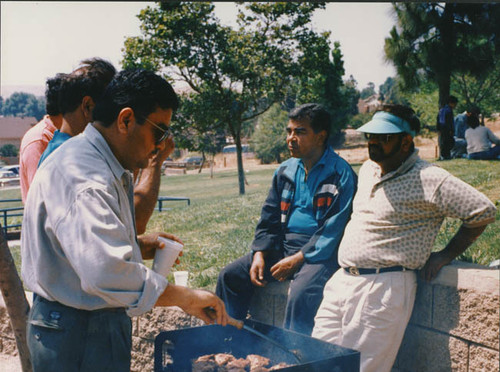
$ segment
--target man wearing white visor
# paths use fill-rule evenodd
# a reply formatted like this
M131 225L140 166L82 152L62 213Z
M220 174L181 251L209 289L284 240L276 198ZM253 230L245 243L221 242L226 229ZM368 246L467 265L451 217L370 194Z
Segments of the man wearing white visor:
M358 190L353 202L353 211L339 248L338 256L340 268L326 284L322 302L315 318L315 324L312 336L329 342L361 351L361 372L382 372L391 370L412 311L416 290L418 269L423 280L430 281L436 277L441 268L467 249L489 224L495 220L496 208L486 196L446 171L419 158L413 140L420 128L420 123L413 110L408 107L399 105L384 105L373 117L371 121L359 128L367 138L370 159L363 164L359 172ZM442 251L431 253L435 238L445 217L459 218L462 222L462 226Z

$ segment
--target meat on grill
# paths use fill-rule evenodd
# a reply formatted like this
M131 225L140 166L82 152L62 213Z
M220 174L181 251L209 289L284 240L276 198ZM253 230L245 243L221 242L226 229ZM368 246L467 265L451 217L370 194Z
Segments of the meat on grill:
M268 372L291 366L283 362L269 367L270 359L259 355L253 354L248 355L245 359L241 358L237 359L233 355L225 353L221 353L217 354L210 354L201 356L192 362L192 372Z

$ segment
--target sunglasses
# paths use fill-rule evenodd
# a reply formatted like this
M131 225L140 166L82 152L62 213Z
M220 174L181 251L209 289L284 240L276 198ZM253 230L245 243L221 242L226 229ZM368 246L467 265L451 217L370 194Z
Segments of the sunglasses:
M375 140L379 142L386 143L388 143L391 139L392 138L396 136L401 136L401 133L393 134L378 134L368 133L364 133L365 139L368 140L374 139Z
M161 143L171 135L171 131L169 127L161 127L157 124L150 120L144 117L143 118L143 119L152 125L158 130L154 132L156 141L155 142L157 146Z

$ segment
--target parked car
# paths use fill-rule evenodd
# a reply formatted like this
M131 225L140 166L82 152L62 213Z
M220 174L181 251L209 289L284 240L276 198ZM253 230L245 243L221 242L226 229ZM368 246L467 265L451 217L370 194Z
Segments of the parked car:
M227 145L222 149L223 154L236 154L236 145ZM243 144L241 145L242 149L242 153L247 153L251 152L251 149L249 145L247 144Z
M170 166L175 163L174 162L172 158L168 157L162 164L161 170L162 172L163 173L167 167L168 166Z
M13 172L8 170L0 169L0 185L1 187L6 186L10 186L19 185L20 183L19 178L17 174Z
M11 165L9 166L5 166L1 167L0 171L10 171L14 173L18 176L19 176L19 165Z
M199 166L202 164L203 158L199 156L194 156L190 157L188 157L183 161L189 166Z

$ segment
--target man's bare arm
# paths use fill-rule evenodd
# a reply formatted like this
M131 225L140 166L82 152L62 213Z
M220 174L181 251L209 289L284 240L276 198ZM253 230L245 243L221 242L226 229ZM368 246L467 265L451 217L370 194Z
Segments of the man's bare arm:
M158 198L161 180L161 170L162 164L165 160L174 150L174 144L173 139L170 137L165 140L165 146L163 150L159 152L152 158L150 160L148 167L142 170L134 187L134 199L137 234L140 235L146 231L146 227L155 207Z
M421 271L420 274L423 279L427 281L431 281L435 279L442 267L448 264L467 249L481 234L485 229L487 225L471 228L466 227L462 225L459 230L442 251L431 253L430 257Z

